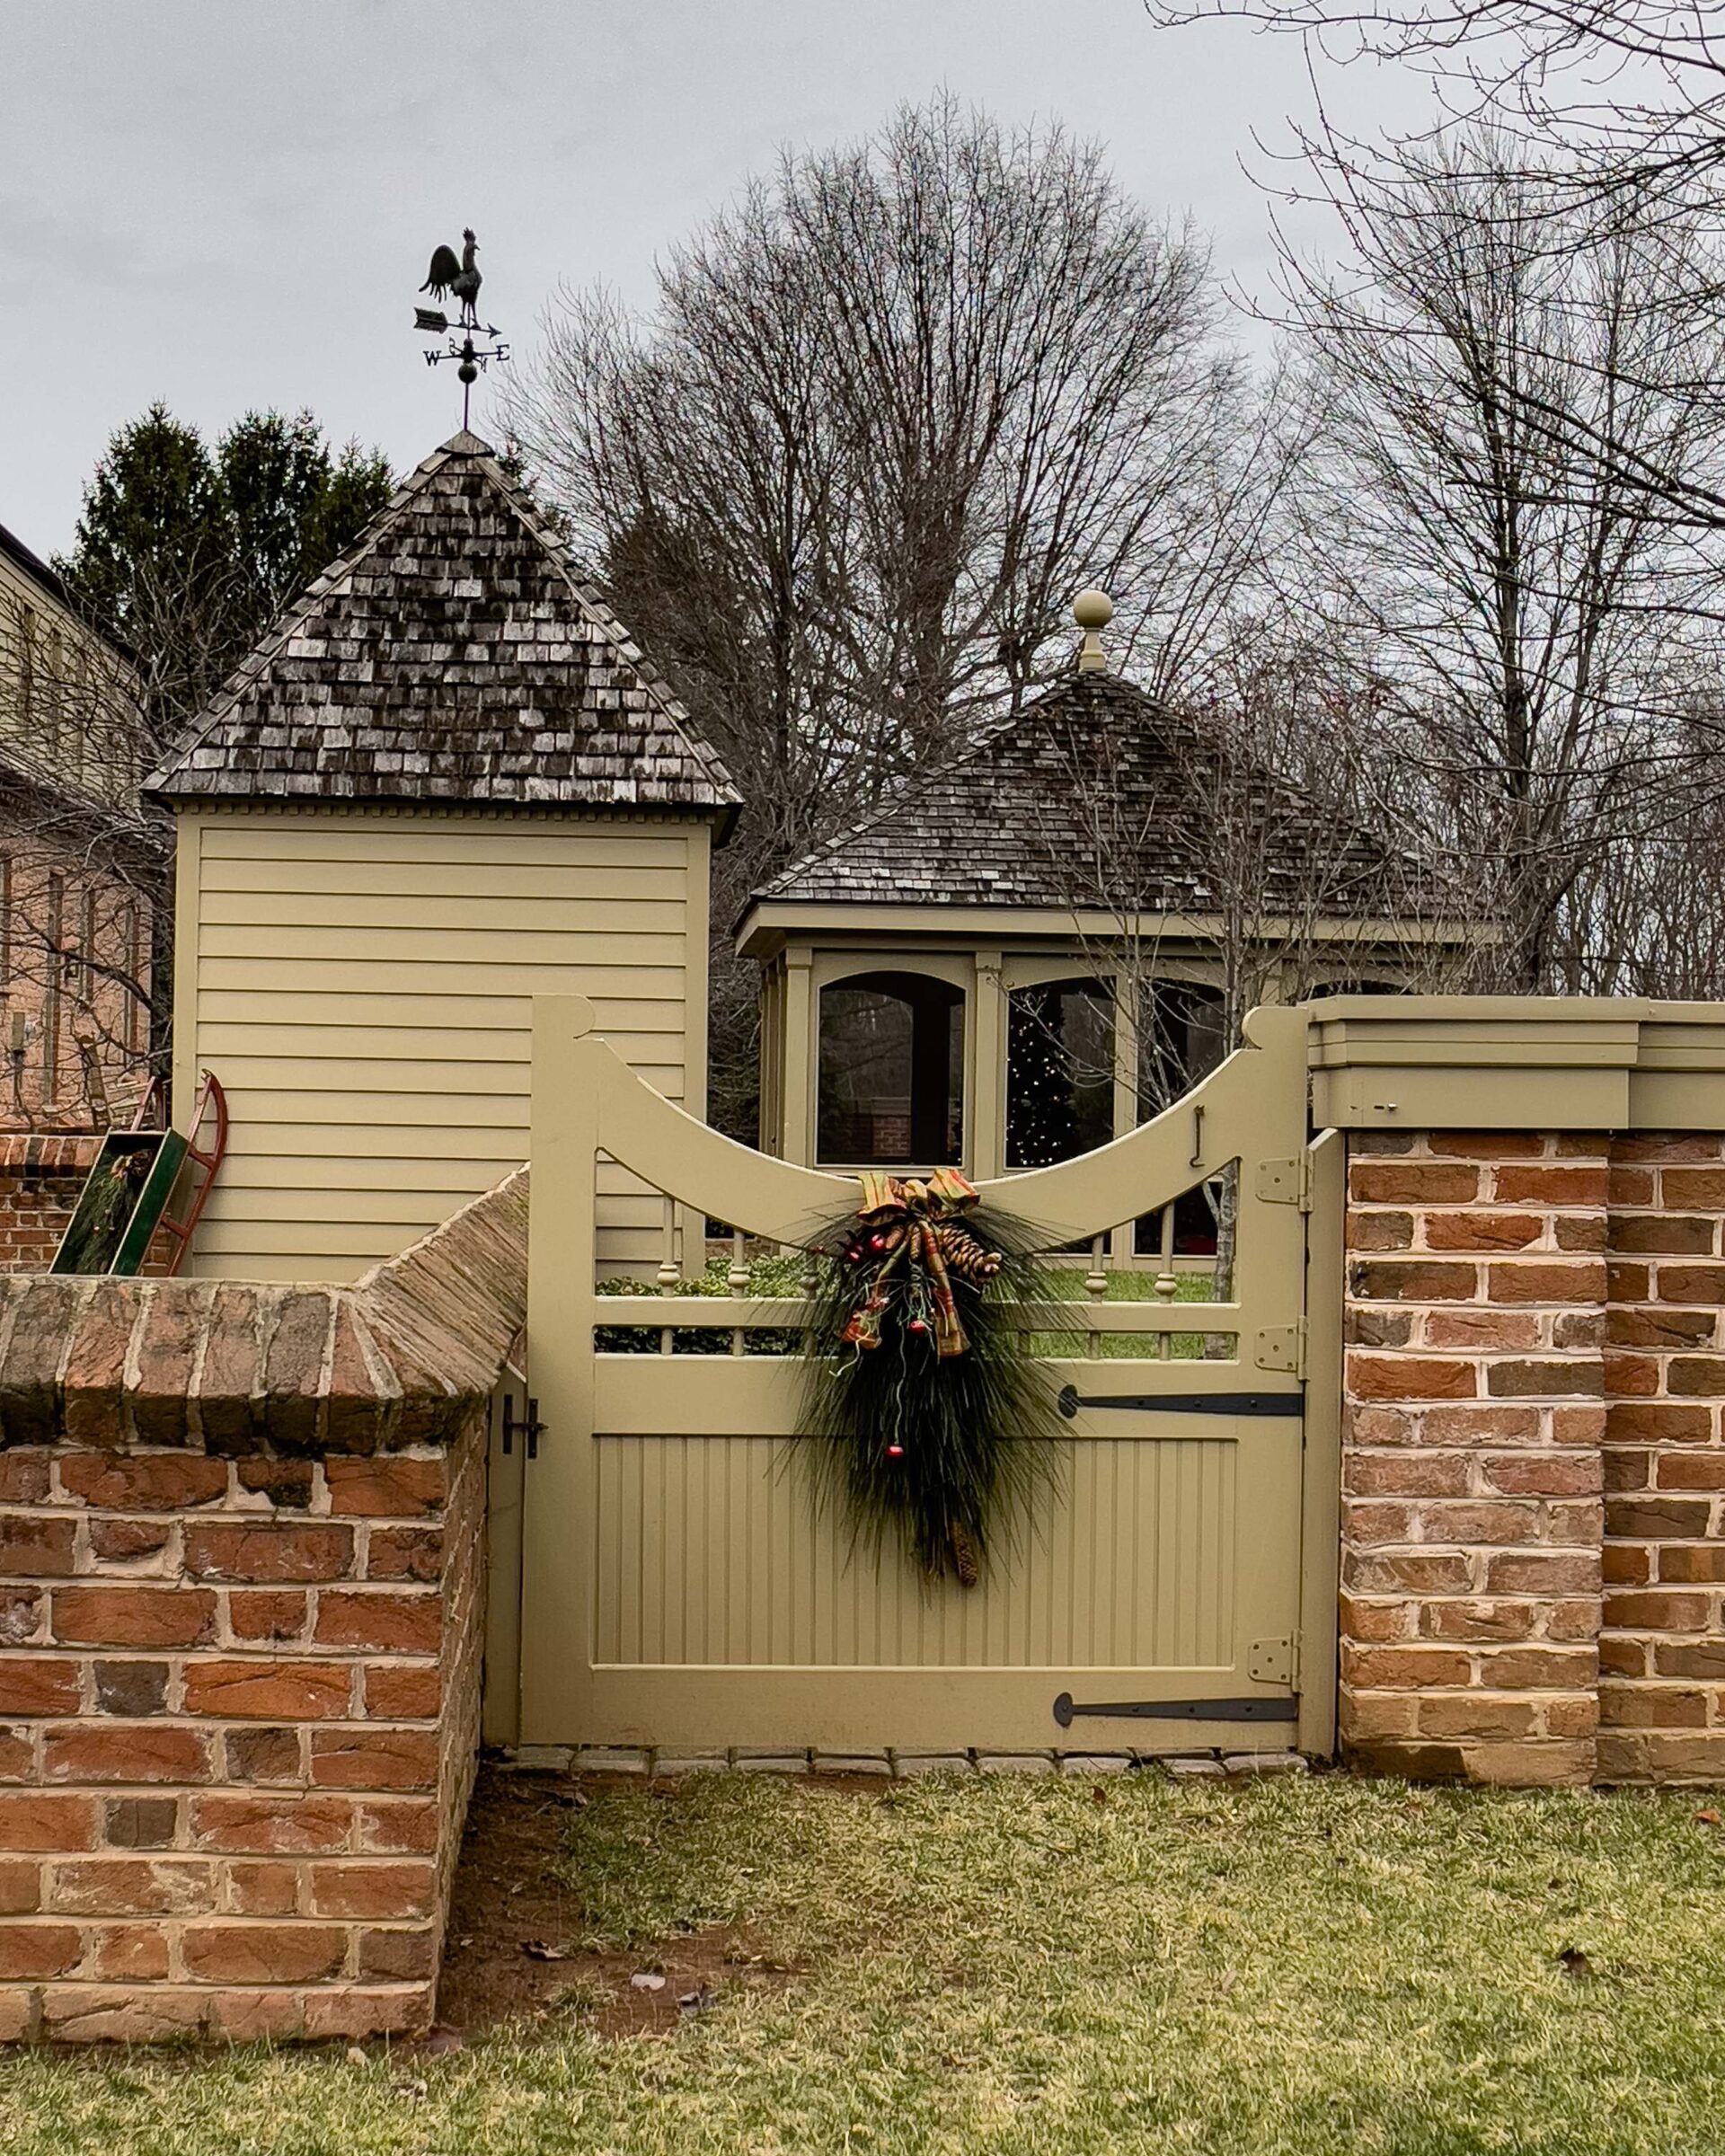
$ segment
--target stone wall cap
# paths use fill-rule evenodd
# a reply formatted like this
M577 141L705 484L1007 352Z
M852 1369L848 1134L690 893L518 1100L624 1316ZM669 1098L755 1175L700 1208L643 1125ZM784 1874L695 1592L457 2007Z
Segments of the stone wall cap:
M0 1446L55 1442L183 1445L229 1454L258 1450L365 1452L450 1440L473 1403L489 1396L526 1321L528 1175L523 1167L397 1257L380 1264L349 1286L208 1279L127 1279L37 1274L0 1277Z
M1323 1127L1557 1130L1722 1129L1725 1118L1725 1003L1603 997L1355 995L1313 1000L1299 1007L1307 1019L1314 1121Z

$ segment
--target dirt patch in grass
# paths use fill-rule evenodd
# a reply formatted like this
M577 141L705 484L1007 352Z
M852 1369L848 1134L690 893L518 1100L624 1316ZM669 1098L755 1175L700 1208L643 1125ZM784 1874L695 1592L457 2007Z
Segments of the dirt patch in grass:
M579 1895L554 1869L571 1816L606 1788L641 1786L629 1778L508 1772L482 1765L477 1780L456 1878L438 2006L438 2028L475 2035L507 2023L537 2023L547 2031L572 2016L607 2039L668 2032L708 2010L727 1987L781 1984L791 1973L740 1925L717 1923L622 1951L606 1951L583 1942L583 1914ZM673 1786L655 1784L652 1792L670 1800Z

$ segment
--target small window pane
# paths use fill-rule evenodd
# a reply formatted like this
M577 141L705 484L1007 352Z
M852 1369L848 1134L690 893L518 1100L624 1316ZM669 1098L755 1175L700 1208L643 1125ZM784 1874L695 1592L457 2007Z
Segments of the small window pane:
M963 994L946 982L914 974L881 973L856 976L825 988L820 996L817 1158L825 1165L932 1167L960 1163L962 1144Z
M1010 1000L1006 1162L1010 1168L1034 1168L1066 1159L1110 1142L1114 1134L1114 1016L1112 996L1106 982L1090 978L1074 978L1014 990Z

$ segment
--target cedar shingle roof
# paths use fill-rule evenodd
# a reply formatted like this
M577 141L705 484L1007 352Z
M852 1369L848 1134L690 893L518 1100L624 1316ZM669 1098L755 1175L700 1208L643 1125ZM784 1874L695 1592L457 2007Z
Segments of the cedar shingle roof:
M731 819L741 798L685 711L482 439L463 431L424 462L352 546L271 629L146 787L174 801L260 800L705 809Z
M753 894L748 911L762 902L988 906L1205 913L1217 901L1216 850L1228 837L1216 802L1238 778L1212 784L1218 764L1216 736L1115 675L1095 671L1073 674L1014 716L993 725L972 749L915 786L903 800L814 851ZM1256 897L1270 912L1279 887L1332 917L1418 916L1419 863L1320 807L1292 783L1267 771L1252 778L1243 820L1263 849Z

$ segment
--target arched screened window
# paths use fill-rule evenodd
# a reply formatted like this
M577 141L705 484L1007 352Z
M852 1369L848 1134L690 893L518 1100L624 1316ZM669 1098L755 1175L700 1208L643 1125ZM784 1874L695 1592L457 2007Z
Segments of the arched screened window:
M885 971L855 976L824 987L819 999L817 1159L825 1165L933 1167L960 1164L962 1150L963 992L946 981L923 975Z
M1143 1122L1165 1110L1218 1066L1229 1049L1221 991L1204 984L1160 979L1146 983L1140 999L1138 1030L1138 1117ZM1212 1178L1179 1196L1175 1202L1173 1253L1178 1256L1214 1256L1217 1247L1218 1206L1226 1203L1220 1180ZM1137 1220L1134 1247L1140 1257L1155 1257L1162 1250L1163 1223L1160 1209Z
M1092 977L1071 977L1014 989L1009 1002L1005 1165L1011 1168L1035 1168L1066 1159L1109 1142L1114 1135L1115 1012L1110 984Z

